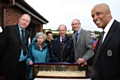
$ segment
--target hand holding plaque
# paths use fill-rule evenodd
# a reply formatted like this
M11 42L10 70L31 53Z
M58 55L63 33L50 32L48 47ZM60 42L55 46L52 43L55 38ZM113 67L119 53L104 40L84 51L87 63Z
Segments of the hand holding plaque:
M79 58L77 61L77 63L82 66L88 65L87 64L87 63L84 58Z

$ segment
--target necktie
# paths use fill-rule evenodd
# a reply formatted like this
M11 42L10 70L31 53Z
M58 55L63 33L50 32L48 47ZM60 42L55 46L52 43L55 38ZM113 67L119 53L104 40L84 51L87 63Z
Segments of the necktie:
M103 37L105 32L103 32L105 31L101 32L100 37L98 44L98 45L94 59L93 65L95 65L97 59L100 53L100 51L102 44Z
M26 55L26 41L25 36L25 32L26 31L22 30L22 38L21 38L23 50L23 55Z
M78 34L77 32L75 36L77 42L78 36L79 32Z
M61 51L63 51L64 45L64 41L62 37L61 47Z

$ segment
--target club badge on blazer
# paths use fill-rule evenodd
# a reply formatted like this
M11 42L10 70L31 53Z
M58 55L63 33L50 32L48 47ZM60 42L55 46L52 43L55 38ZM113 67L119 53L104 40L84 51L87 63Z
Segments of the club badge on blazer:
M107 50L107 54L108 56L112 56L112 50Z

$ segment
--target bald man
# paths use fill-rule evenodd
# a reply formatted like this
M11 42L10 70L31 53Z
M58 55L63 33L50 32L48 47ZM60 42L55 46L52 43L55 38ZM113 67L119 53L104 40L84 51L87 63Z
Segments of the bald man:
M119 36L120 30L120 23L114 19L112 17L110 9L108 5L104 3L101 3L96 5L92 8L91 13L91 15L93 19L93 22L96 24L98 28L102 28L104 32L104 35L102 41L102 45L99 50L99 54L97 51L98 51L98 47L100 44L99 45L100 39L100 38L99 38L97 46L95 53L96 53L95 56L96 57L97 59L94 58L94 69L95 73L93 79L96 80L120 80L120 34ZM97 58L96 56L98 53L98 57ZM101 35L99 36L101 37Z

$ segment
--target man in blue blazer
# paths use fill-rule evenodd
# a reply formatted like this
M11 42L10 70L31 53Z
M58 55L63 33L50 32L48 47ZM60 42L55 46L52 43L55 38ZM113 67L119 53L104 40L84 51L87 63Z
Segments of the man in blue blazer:
M23 14L19 19L19 21L17 25L10 26L6 26L2 33L1 32L0 39L0 55L1 65L0 65L2 68L2 72L5 77L5 80L25 80L26 68L25 62L27 55L25 54L24 53L22 42L24 42L27 44L23 45L26 46L26 48L27 50L27 48L29 34L26 30L25 28L29 25L31 19L29 14ZM22 29L24 32L25 39L24 41L21 41L22 31L21 33ZM26 54L27 52L27 51L26 49L25 52Z
M117 21L113 19L111 13L110 9L108 5L104 3L101 3L96 5L92 8L91 15L93 19L93 21L97 26L98 28L102 28L104 32L104 34L102 42L102 46L100 48L99 53L97 52L99 47L99 43L100 39L98 40L97 49L96 47L95 58L97 54L98 55L97 59L94 58L95 62L94 60L94 69L95 73L93 79L96 80L120 80L120 33L119 35L120 31L120 22Z

